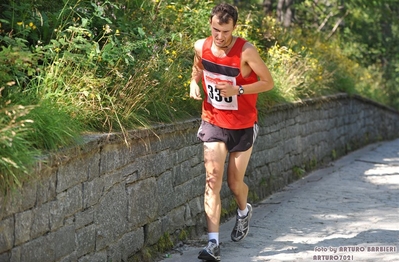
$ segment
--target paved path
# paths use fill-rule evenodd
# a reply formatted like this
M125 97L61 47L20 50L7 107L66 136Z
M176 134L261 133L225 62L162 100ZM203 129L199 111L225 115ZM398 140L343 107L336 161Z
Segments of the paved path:
M288 186L283 190L274 194L255 206L249 234L245 239L238 243L230 241L230 233L234 223L233 219L221 225L220 239L221 243L221 257L223 262L299 261L399 261L399 139L373 144L352 153L332 163L328 167L313 172L304 178ZM179 248L180 253L175 251L168 254L170 258L165 258L162 262L198 262L197 255L201 247L192 245L186 245ZM207 236L200 238L206 240Z

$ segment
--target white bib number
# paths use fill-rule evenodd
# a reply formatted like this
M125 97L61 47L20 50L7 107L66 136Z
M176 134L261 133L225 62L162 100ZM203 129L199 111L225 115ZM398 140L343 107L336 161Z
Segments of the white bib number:
M237 95L229 97L222 97L219 90L216 88L216 84L224 82L228 82L230 84L234 86L236 85L236 81L235 77L232 77L214 73L209 72L205 70L203 70L206 88L208 95L207 103L208 102L214 107L221 110L238 110Z

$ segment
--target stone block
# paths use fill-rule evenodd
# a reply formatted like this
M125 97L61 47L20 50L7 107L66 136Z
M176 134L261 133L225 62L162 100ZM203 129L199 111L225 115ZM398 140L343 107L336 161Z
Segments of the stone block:
M5 253L0 254L0 261L4 262L9 261L11 261L11 257L9 256L11 256L9 252L5 252Z
M183 162L189 159L198 159L196 158L200 155L202 155L202 145L201 145L195 144L197 145L187 145L187 146L177 150L175 153L171 155L171 159L173 160L173 165L175 165ZM194 165L196 164L198 163L194 163ZM201 160L202 162L202 157Z
M107 252L106 250L102 250L95 253L92 253L79 258L78 261L79 262L107 262Z
M128 220L132 225L133 228L139 227L144 225L154 220L157 216L159 203L158 204L157 183L156 178L152 177L144 180L139 181L133 184L128 185L127 189L128 199Z
M185 206L181 206L177 208L168 213L165 217L162 218L162 232L173 232L177 229L184 228L182 227L186 226L185 221L185 215L186 209L185 211Z
M77 257L81 257L82 256L90 253L94 251L95 251L96 232L96 228L94 224L92 224L75 231L76 232L76 253Z
M185 226L191 226L195 225L195 220L194 222L192 215L191 217L191 212L190 205L188 204L183 205L185 206L185 212L184 216Z
M32 176L32 181L24 183L22 187L10 192L6 197L0 196L0 220L12 214L23 211L30 208L34 207L36 200L37 183L35 182Z
M205 171L204 171L198 176L194 178L190 181L190 197L186 200L188 201L195 197L203 195L205 190Z
M56 231L51 233L47 236L49 245L52 247L53 252L54 256L54 260L56 261L70 254L74 251L76 247L75 236L75 229L73 225L71 225L63 227Z
M198 197L197 197L189 201L190 212L191 217L195 218L198 214L202 214L204 212L203 201L204 201L202 196Z
M158 241L162 236L164 232L162 230L162 224L161 220L156 220L156 221L149 223L146 227L145 234L145 238L146 244L151 245L152 245L158 242Z
M104 187L103 191L107 193L110 189L111 188L121 183L124 183L125 178L123 177L121 172L119 171L121 170L114 170L116 171L105 174L102 174L102 177L105 182L106 180L106 183L104 183Z
M0 238L0 253L4 252L11 249L13 247L14 243L14 217L9 217L0 221L0 233L1 231Z
M49 202L37 207L32 210L33 213L32 222L30 234L30 238L33 239L43 235L44 234L50 231L50 209L52 204L53 203Z
M108 144L104 145L101 151L100 156L101 160L99 164L100 165L100 169L99 173L102 174L112 172L115 170L117 170L134 161L136 153L137 148L132 147L132 148L127 147L123 142L118 144Z
M71 253L57 261L58 262L76 262L78 259L76 253L77 252L73 252Z
M82 196L83 200L83 208L87 208L89 207L97 204L102 196L104 191L105 183L104 179L101 175L101 177L97 177L90 181L84 182L83 185L83 192Z
M141 227L134 230L123 235L119 242L123 247L123 253L122 257L124 261L128 261L128 259L127 258L131 256L143 248L144 244L145 237L144 234L144 229Z
M259 150L257 151L252 153L250 160L249 166L250 164L252 168L256 168L257 167L262 166L266 163L268 163L267 152L267 150Z
M157 193L159 213L161 215L163 215L170 210L174 208L173 201L171 201L171 198L176 197L174 196L173 185L173 179L172 172L168 171L159 176L156 181L157 185Z
M14 247L11 251L11 256L9 262L20 262L21 260L21 250L22 250L21 246L16 246L18 247ZM6 261L8 261L7 259Z
M55 260L55 256L53 248L50 242L49 241L48 237L44 236L39 237L20 246L21 247L20 254L20 262L52 262Z
M32 210L27 210L27 211L15 214L15 245L17 246L21 244L30 240L31 233L31 229L33 218L33 214Z
M83 182L88 180L89 176L91 177L95 176L99 173L98 168L99 158L97 154L86 158L85 157L81 157L70 161L60 166L57 172L57 183L56 192L59 193L64 191Z
M56 171L57 170L48 168L44 171L45 173L41 179L37 182L37 201L36 205L40 205L44 203L48 202L52 200L56 197L56 188L57 178Z
M94 215L96 211L96 207L94 206L82 211L75 214L75 228L78 229L85 226L90 224L94 222Z
M50 211L51 215L50 220L51 230L55 230L59 228L64 225L64 219L73 215L78 211L82 209L82 187L79 183L79 185L73 187L69 189L65 192L59 193L57 196L57 201L51 202L51 207Z
M128 258L133 255L138 251L144 246L144 237L143 228L140 228L136 230L126 234L118 241L107 249L107 257L108 261L129 261Z
M26 243L18 247L18 250L13 251L12 255L13 257L13 261L28 262L50 262L57 261L64 257L68 256L74 251L75 247L75 232L73 226L68 226L60 229L47 235L41 236Z
M140 167L138 171L139 180L140 179L144 179L150 177L158 176L167 170L169 170L172 168L172 164L170 160L170 157L171 153L169 150L165 150L156 154L146 155L148 156L143 157L138 160L140 163Z
M123 184L119 184L112 187L104 196L98 205L94 218L97 232L96 233L96 251L102 250L124 233L127 227L127 216L128 218L127 209L128 205L127 196L125 192L125 187ZM141 214L141 210L137 212Z
M194 177L196 175L191 172L191 161L189 160L187 160L173 167L173 184L174 186L182 184L187 181L188 181Z
M197 184L198 178L195 178L183 184L174 187L174 193L169 198L174 207L178 207L186 203L194 196L193 194L193 190L198 186ZM204 181L200 182L203 186L204 182ZM205 191L201 191L202 194Z

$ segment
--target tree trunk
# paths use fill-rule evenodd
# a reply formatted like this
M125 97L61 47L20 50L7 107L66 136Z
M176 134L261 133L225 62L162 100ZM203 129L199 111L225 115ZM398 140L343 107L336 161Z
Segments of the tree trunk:
M265 14L267 15L271 15L273 10L273 5L272 7L273 1L274 0L264 0L263 3L263 9Z
M284 27L288 27L290 26L292 21L294 18L294 10L293 8L294 0L278 0L277 9L277 17L280 22Z

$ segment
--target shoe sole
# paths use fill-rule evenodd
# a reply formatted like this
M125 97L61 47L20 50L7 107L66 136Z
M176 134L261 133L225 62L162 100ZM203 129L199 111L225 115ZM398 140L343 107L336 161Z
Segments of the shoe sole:
M218 262L222 260L220 260L220 256L218 257L214 257L209 255L205 256L203 256L199 255L198 258L198 259L202 259L204 261L218 261Z

